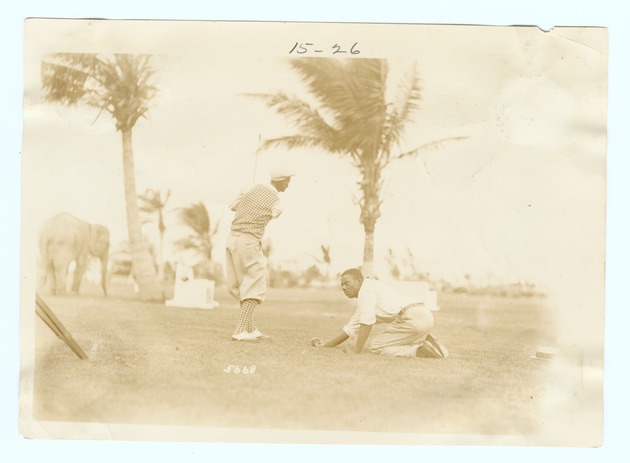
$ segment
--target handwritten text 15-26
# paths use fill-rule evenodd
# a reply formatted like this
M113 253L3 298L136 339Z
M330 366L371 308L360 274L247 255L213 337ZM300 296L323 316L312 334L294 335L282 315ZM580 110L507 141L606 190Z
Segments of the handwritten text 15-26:
M300 55L311 54L328 54L332 55L341 54L349 54L356 55L360 54L360 50L358 48L358 42L353 43L349 48L345 45L340 45L337 43L331 46L319 46L314 43L308 42L296 42L289 51L289 54L296 54Z

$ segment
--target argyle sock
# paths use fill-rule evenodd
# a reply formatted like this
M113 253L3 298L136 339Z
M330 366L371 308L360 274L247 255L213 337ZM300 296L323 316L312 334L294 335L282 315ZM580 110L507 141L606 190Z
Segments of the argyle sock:
M254 299L246 299L241 302L241 309L238 322L236 327L235 334L237 334L247 330L248 332L253 331L253 312L255 308L258 303L258 301ZM249 330L250 326L252 327L251 331Z

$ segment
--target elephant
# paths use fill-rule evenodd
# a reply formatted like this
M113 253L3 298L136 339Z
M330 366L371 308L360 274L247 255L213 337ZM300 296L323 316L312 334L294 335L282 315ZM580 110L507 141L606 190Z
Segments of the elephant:
M75 261L75 269L71 291L78 294L82 279L87 267L90 255L100 259L101 269L101 284L105 296L107 296L107 269L109 256L110 236L108 228L102 225L88 223L68 213L59 213L43 223L39 231L39 249L40 255L38 288L43 289L47 284L52 294L60 295L65 293L65 283L71 261Z

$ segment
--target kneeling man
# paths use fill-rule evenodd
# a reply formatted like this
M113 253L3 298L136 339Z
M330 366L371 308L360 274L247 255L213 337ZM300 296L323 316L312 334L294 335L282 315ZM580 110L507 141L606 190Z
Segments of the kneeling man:
M435 323L431 311L426 308L422 302L415 301L409 297L400 293L386 283L369 278L365 279L359 269L354 268L344 271L341 277L341 287L347 298L357 298L357 311L339 335L325 343L316 338L310 342L316 347L334 347L349 339L355 341L354 352L359 353L363 350L374 323L388 323L386 330L372 339L370 352L383 355L406 357L448 358L448 350L429 333Z

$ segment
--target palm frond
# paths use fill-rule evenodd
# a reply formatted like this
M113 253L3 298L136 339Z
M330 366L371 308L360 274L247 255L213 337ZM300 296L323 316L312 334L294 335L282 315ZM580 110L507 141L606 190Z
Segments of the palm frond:
M342 138L339 131L324 118L320 112L305 102L294 97L291 97L281 92L273 94L248 94L247 96L263 100L268 108L272 109L294 123L303 134L303 136L312 140L319 139L317 145L334 152L339 151L343 145Z
M187 237L176 240L173 244L179 249L186 251L195 251L196 254L205 254L207 247L207 242L202 241L196 236L187 236Z
M321 245L321 248L323 257L323 261L328 264L332 263L331 262L330 253L330 245Z
M381 113L384 105L384 84L387 74L387 62L380 59L359 59L345 60L310 58L302 58L291 61L291 65L308 87L311 93L323 106L331 109L343 118L358 119L368 119Z
M291 63L322 108L327 108L334 117L334 126L338 131L340 139L347 150L364 149L368 145L376 146L381 136L381 132L386 106L384 98L385 83L388 72L386 61L378 59L361 59L343 60L311 58L295 59Z
M57 53L49 56L41 62L41 77L45 100L71 106L80 102L93 91L97 84L94 78L96 55L73 54Z
M189 236L175 241L174 244L177 248L184 250L197 250L200 245L199 240L193 236Z
M165 193L164 198L162 202L163 207L165 208L171 196L171 190L169 189L167 189Z
M418 103L421 97L417 73L414 65L408 70L402 79L398 84L393 100L387 106L386 116L384 120L381 141L381 152L379 157L379 161L386 165L389 160L392 147L399 144L402 135L405 128L412 120L411 115L418 107Z
M138 194L139 206L142 211L149 213L154 213L163 210L166 206L170 197L170 189L166 191L164 198L162 200L162 195L160 190L147 189L144 193Z
M394 114L396 114L398 119L403 122L409 122L412 112L418 109L419 105L418 104L421 99L421 90L415 65L413 65L406 73L402 80L399 83L392 104Z
M453 141L460 141L470 138L467 136L459 136L455 137L451 137L445 138L427 143L420 146L412 150L405 152L394 157L394 159L401 159L418 155L420 152L429 150L434 149L439 149L445 143Z
M210 220L208 212L203 202L198 202L200 203L193 204L187 207L179 208L178 210L181 221L182 220L183 224L189 227L198 235L207 235L210 231Z
M335 153L345 152L368 157L374 160L381 144L387 108L384 97L388 68L386 60L377 59L357 59L347 60L308 58L300 58L291 61L291 65L305 83L318 105L317 109L303 101L280 92L273 94L253 94L247 95L263 100L267 106L294 123L300 134L265 141L259 149L282 146L289 148L304 147L319 147Z
M289 136L281 137L273 139L264 140L258 149L258 151L262 151L274 148L285 148L289 149L302 148L322 148L333 153L341 151L335 147L331 147L328 141L321 138L311 136L291 135Z
M145 117L150 102L157 92L157 87L150 82L154 72L150 64L151 55L107 55L64 53L58 53L47 56L42 62L42 82L45 100L71 106L81 103L99 109L99 115L104 111L109 112L116 121L117 130L133 127L139 117Z
M213 249L211 241L207 237L203 238L196 236L187 236L189 237L182 238L174 242L175 247L181 250L186 250L193 251L197 255L201 257L206 260L210 260L212 256L212 251Z

